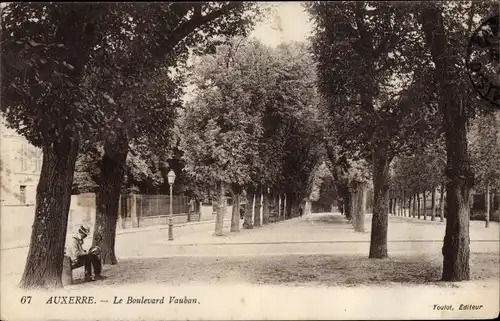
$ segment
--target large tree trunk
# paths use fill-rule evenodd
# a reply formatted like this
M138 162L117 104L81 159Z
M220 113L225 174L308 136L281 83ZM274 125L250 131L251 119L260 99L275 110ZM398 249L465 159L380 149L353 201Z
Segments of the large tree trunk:
M358 185L357 194L357 213L356 218L357 216L354 226L354 228L356 232L365 232L364 222L365 218L366 207L367 193L366 188L367 190L367 184L365 183L361 183Z
M226 208L225 187L223 182L219 182L221 183L218 183L218 208L216 216L215 229L215 235L218 236L223 236L223 225Z
M422 14L423 28L435 67L435 78L438 88L439 108L443 116L447 156L446 176L447 180L446 188L447 192L446 201L446 229L442 251L443 257L443 268L442 281L456 281L469 280L470 276L469 259L470 252L469 223L470 210L469 205L469 192L473 182L473 178L468 157L467 140L467 116L460 96L462 93L457 88L456 80L458 76L454 71L456 62L449 50L443 18L441 4L434 4L425 8Z
M432 187L431 204L431 221L435 221L436 213L436 187L434 186Z
M269 220L270 202L270 198L271 196L269 192L268 194L268 189L266 188L264 188L262 194L263 192L263 224L269 224Z
M390 160L387 156L387 149L378 147L373 152L373 175L374 199L370 247L369 258L388 258L387 245L388 218L387 213L389 184L388 185L389 175L389 170Z
M423 194L423 204L422 208L423 212L423 216L424 220L427 220L427 213L426 208L427 202L426 191L424 191Z
M254 191L256 190L252 187L247 187L246 193L247 192L246 198L245 213L243 227L245 229L251 229L253 228L252 215L254 196Z
M490 183L488 179L486 184L485 201L485 227L487 228L489 227L490 215L490 209L491 211L490 202Z
M444 201L445 197L445 185L443 182L441 186L440 201L440 221L442 222L444 221L445 203Z
M128 141L123 135L115 141L106 143L104 147L104 154L100 164L100 172L99 185L96 197L96 217L93 238L93 245L101 247L101 259L104 264L117 264L115 250L116 228L118 216L118 206L128 151Z
M71 194L74 171L79 146L77 141L67 137L57 144L46 144L43 148L43 162L37 189L35 213L29 249L24 272L19 285L23 289L36 288L51 288L62 287L61 279L69 209L71 200Z
M237 186L233 186L232 189L232 200L233 198L232 214L230 232L237 232L239 231L240 219L240 204L241 188Z
M262 197L261 193L262 191L262 187L259 187L255 196L255 204L254 223L254 227L260 227L261 225L261 213L262 201Z

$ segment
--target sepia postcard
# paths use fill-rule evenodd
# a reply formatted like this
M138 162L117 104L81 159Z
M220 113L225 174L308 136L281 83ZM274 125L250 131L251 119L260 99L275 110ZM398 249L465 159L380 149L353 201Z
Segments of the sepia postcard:
M341 1L337 2L172 1L168 2L1 3L0 196L0 319L5 320L291 320L490 319L500 316L500 45L499 3L494 1L386 2Z

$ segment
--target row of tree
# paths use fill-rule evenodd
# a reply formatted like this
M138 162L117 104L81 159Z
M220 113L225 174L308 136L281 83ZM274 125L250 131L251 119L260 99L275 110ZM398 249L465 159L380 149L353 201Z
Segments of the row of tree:
M230 189L234 203L232 217L231 231L238 231L240 194L245 191L247 204L251 204L254 197L259 200L263 196L264 220L268 219L268 205L280 195L282 200L286 200L287 218L297 216L299 207L304 198L310 194L312 186L312 174L317 166L322 150L317 142L321 137L321 128L317 126L315 72L307 46L301 43L286 44L273 49L257 41L237 38L224 45L218 46L213 54L201 56L194 64L192 79L194 90L179 119L180 137L180 147L187 174L208 187L217 186L219 198L224 199L226 189ZM252 211L247 207L244 228L261 225L259 214L252 223ZM225 206L221 206L217 212L216 235L222 235L222 223Z
M435 175L421 180L433 188L444 181L446 192L446 231L443 248L443 281L469 280L469 195L474 181L468 149L467 130L469 121L483 112L492 111L492 106L480 99L469 82L465 65L467 48L476 21L483 19L496 8L489 3L420 3L412 5L398 3L376 2L336 3L318 2L304 5L315 22L312 46L317 68L322 105L330 117L325 117L325 126L333 139L329 154L334 166L343 170L344 161L366 161L369 166L373 182L374 196L370 251L369 258L384 258L388 256L387 243L391 163L397 158L414 155L412 159L431 169L444 160L438 157L430 163L418 156L422 154L433 154L441 138L446 152L444 178L434 181ZM408 193L407 198L428 189L417 181L402 180L394 183L393 190ZM409 162L402 160L394 169L406 175L412 172ZM344 191L349 188L347 179L342 185ZM488 33L498 32L492 29Z
M212 2L125 4L102 3L86 4L10 3L2 5L2 85L2 111L9 125L43 151L43 163L37 191L35 220L26 264L20 287L60 287L67 221L76 162L78 155L96 153L99 159L96 173L98 185L96 224L92 243L101 246L104 262L115 263L114 246L118 201L124 176L124 168L131 145L135 150L143 147L166 146L171 138L176 109L180 104L180 86L183 70L191 49L209 48L214 35L244 35L260 12L255 3L229 2Z

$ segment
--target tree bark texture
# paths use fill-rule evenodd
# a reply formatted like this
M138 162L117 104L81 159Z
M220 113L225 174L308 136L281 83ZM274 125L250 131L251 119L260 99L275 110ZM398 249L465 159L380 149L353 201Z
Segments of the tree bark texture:
M431 204L431 221L435 221L436 213L436 187L434 186L432 187Z
M348 220L352 220L353 212L351 204L352 203L351 198L352 198L352 194L348 191L345 193L344 202L345 215Z
M473 184L473 177L468 156L467 137L467 115L461 98L462 92L456 88L456 80L458 76L454 71L456 62L449 50L448 41L444 25L441 3L425 7L422 14L423 28L435 67L434 71L439 95L439 109L443 116L447 156L446 175L446 229L442 251L443 257L443 266L442 281L461 281L470 279L469 257L470 253L469 221L470 217L469 197L470 189Z
M286 194L285 197L285 208L286 216L285 214L286 219L291 219L292 217L292 205L293 201L294 201L290 195L291 194Z
M96 217L93 238L93 245L101 247L101 259L103 264L116 264L117 262L115 251L116 228L118 216L118 206L121 190L128 151L128 140L123 136L112 142L106 143L104 147L104 155L100 162L100 174L99 185L96 197Z
M254 227L260 227L261 225L261 218L262 198L262 189L263 188L259 187L255 196L255 204L254 223Z
M357 209L358 198L358 194L356 191L352 191L350 194L350 198L351 204L350 203L351 211L351 223L353 227L355 227L358 217L358 212L357 214L358 208Z
M365 183L360 183L357 190L357 213L356 217L357 217L354 227L355 231L358 232L365 232L365 227L364 225L366 208L367 192L367 184Z
M245 213L243 227L245 229L252 229L253 227L252 217L253 215L252 210L253 212L253 205L255 189L252 187L247 187L246 192L246 198Z
M285 218L285 194L283 194L282 196L281 194L280 203L280 220L284 220Z
M388 218L387 213L389 185L389 171L390 159L387 158L387 152L385 148L379 148L374 149L372 162L373 166L374 205L373 206L372 225L369 258L388 258L387 245Z
M418 212L417 207L417 203L418 193L414 194L413 198L412 217L414 218L416 217Z
M417 207L418 219L420 219L421 215L421 202L420 193L418 193L416 194L417 202Z
M43 147L43 162L39 182L37 186L35 213L30 242L25 268L19 286L25 289L32 289L41 288L46 289L62 287L61 279L69 209L70 208L72 184L76 160L78 153L79 145L77 141L67 137L57 144L48 144Z
M218 236L223 236L223 226L224 218L226 210L225 186L223 182L221 182L219 183L218 184L218 205L219 203L218 210L216 215L215 230L215 235Z
M238 187L233 187L232 190L232 197L233 201L232 214L230 232L237 232L239 231L240 221L240 203L241 189Z
M440 201L440 221L443 222L444 220L445 214L444 216L445 210L445 186L444 182L441 186Z
M270 204L270 200L271 196L268 192L267 188L264 188L263 191L263 220L262 222L264 225L269 224Z
M490 205L490 184L489 179L486 184L485 201L485 227L487 228L489 227L490 215L491 206Z
M426 191L424 191L423 194L423 204L422 208L423 214L423 219L426 220L427 220L427 213L426 208L427 202Z

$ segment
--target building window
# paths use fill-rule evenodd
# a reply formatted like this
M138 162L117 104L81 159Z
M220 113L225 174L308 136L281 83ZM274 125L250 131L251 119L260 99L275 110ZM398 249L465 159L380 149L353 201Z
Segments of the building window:
M20 188L20 200L21 204L25 204L26 202L26 187L25 185L21 185Z

